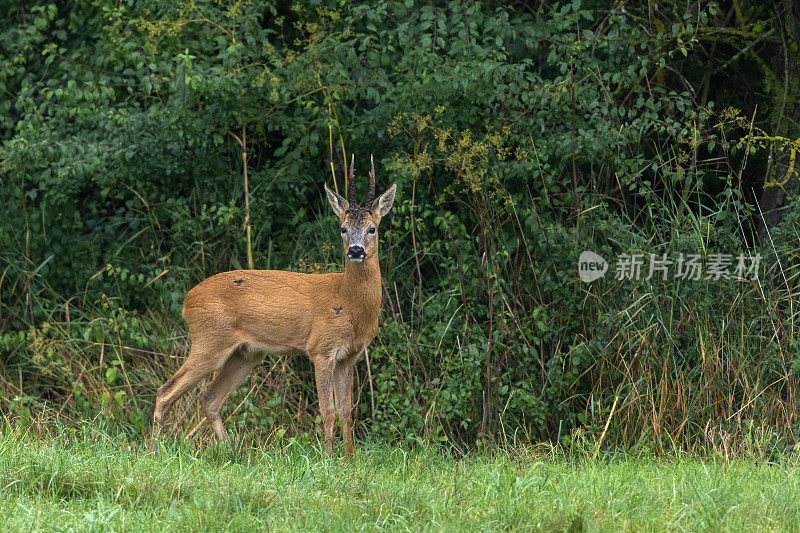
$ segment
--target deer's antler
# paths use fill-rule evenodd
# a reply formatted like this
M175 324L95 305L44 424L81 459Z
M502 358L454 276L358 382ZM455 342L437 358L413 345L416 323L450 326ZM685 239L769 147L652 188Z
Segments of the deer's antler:
M349 174L348 179L349 201L351 207L355 207L357 204L355 192L354 177L354 154L351 154L351 160Z
M368 196L365 205L367 209L370 209L375 193L375 173L373 157L371 153L370 160L369 187Z

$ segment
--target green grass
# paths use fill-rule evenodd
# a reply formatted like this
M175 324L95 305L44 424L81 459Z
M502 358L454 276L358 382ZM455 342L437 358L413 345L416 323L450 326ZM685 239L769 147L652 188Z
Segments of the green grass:
M153 455L146 452L143 440L111 435L90 426L80 431L58 428L40 437L7 426L0 430L0 522L3 531L27 530L190 530L194 531L243 530L450 530L540 529L545 530L800 530L800 469L788 464L759 464L690 458L634 459L620 455L593 460L519 450L513 454L473 455L457 460L438 451L361 446L354 460L325 459L317 446L294 439L262 448L245 445L201 447L194 443L162 445Z

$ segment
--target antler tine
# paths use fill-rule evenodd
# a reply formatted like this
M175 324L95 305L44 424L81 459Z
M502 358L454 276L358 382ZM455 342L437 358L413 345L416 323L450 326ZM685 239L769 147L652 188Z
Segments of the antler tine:
M371 153L370 160L369 187L368 197L365 204L368 210L369 209L374 198L375 192L375 173L373 157Z
M349 201L351 207L355 207L357 204L355 192L354 177L354 154L351 154L351 160L349 174L348 179Z

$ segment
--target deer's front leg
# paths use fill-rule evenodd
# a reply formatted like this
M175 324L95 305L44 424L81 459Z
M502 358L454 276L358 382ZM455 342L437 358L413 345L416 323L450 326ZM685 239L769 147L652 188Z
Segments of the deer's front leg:
M320 408L320 414L323 425L324 443L324 450L328 456L332 456L332 443L335 415L334 398L333 375L336 362L334 357L324 355L314 359L315 376Z
M342 428L344 439L344 455L350 457L353 453L353 436L352 403L353 375L355 359L354 357L338 363L334 371L334 380L336 411L342 424Z

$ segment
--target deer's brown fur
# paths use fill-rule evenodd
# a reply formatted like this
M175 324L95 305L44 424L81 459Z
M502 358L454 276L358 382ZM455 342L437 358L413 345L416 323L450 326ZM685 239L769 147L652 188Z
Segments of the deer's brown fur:
M343 425L345 455L353 453L352 412L353 367L358 356L374 338L378 329L378 314L381 301L381 278L378 257L377 226L393 204L395 185L365 208L353 205L326 187L327 197L340 218L346 255L344 273L313 274L268 270L237 270L214 275L191 289L184 300L183 315L188 325L191 343L189 356L172 378L158 390L154 416L154 431L159 430L170 407L177 399L213 372L217 372L208 390L201 398L204 411L217 437L223 439L227 435L219 412L226 400L249 372L269 354L290 355L306 353L313 363L323 425L325 451L331 455L334 420L337 412ZM350 258L356 240L360 249ZM355 261L362 253L366 256L359 262ZM369 234L369 228L375 228L374 234Z

